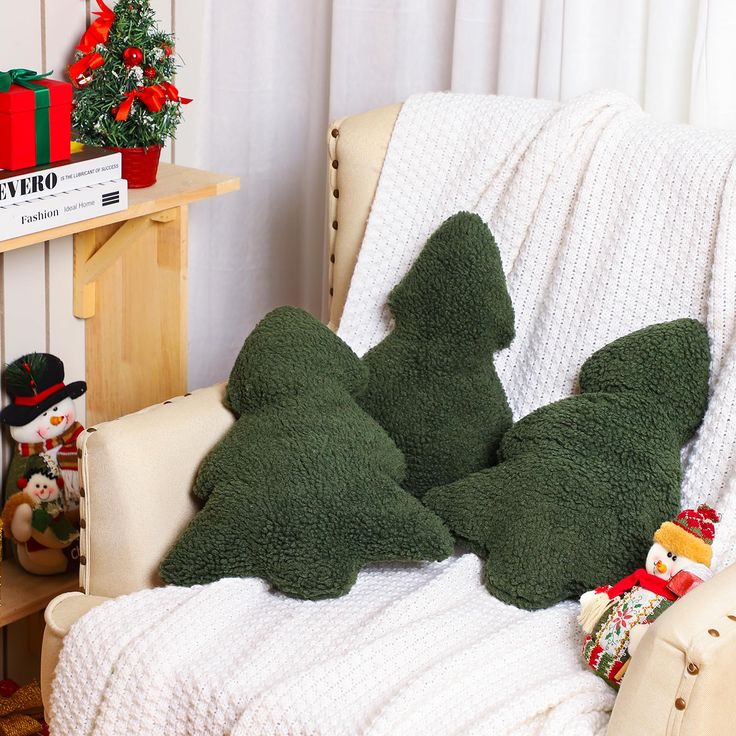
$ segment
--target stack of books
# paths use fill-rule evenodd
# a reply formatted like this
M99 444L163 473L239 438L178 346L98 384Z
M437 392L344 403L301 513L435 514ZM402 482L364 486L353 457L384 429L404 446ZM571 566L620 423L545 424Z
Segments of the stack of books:
M128 203L128 193L127 182L121 178L121 154L98 148L88 147L73 154L69 160L21 171L9 171L0 169L0 241L68 224L127 209Z

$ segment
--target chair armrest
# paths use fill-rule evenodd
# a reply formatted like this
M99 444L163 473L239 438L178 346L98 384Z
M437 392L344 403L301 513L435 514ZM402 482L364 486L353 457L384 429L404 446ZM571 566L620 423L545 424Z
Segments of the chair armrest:
M736 613L736 565L732 565L685 596L660 616L642 639L624 678L609 725L608 736L667 735L688 736L732 733L736 727Z
M219 384L89 429L79 439L81 484L84 494L81 505L83 524L80 540L81 561L80 580L85 593L113 597L160 584L157 570L161 560L199 507L191 491L200 462L232 425L234 417L223 405L224 384Z
M42 696L45 709L48 713L52 679L62 647L64 637L74 623L91 609L110 599L104 597L84 595L78 592L72 592L59 595L49 603L44 615L46 623L43 639L41 658L41 668L40 675Z

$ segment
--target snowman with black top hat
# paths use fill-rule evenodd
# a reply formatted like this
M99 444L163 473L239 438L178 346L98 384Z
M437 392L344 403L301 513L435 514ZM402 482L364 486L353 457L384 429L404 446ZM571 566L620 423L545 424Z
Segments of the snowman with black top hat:
M66 568L59 554L32 555L39 561L47 558L50 564L27 564L28 550L42 552L47 549L66 549L76 541L79 516L79 480L76 441L85 428L76 420L74 400L84 394L87 388L84 380L64 384L64 366L59 357L46 353L33 353L23 356L5 368L5 385L12 402L0 412L0 421L8 425L15 446L5 485L4 530L17 544L19 561L30 572L41 574L63 572ZM72 563L72 555L66 552L67 562Z

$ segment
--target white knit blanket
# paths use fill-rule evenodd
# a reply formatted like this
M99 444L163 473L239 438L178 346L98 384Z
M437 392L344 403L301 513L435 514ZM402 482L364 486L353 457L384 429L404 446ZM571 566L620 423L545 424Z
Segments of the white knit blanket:
M517 339L496 361L516 417L571 393L581 362L608 341L650 323L685 316L706 320L712 340L713 362L711 405L698 437L684 453L687 468L682 502L710 501L724 514L715 549L717 567L736 560L736 495L730 491L736 443L735 398L736 245L733 234L735 136L657 124L617 93L596 93L564 105L506 98L432 94L413 97L404 105L393 134L339 333L360 353L383 338L390 324L383 308L389 289L402 277L433 230L459 208L476 211L491 225L500 247L517 316ZM499 603L482 588L479 559L469 554L440 563L367 569L349 595L335 601L300 602L272 593L258 580L224 580L206 587L148 590L102 605L78 621L66 638L52 693L52 732L58 736L96 734L306 734L338 736L440 734L603 734L614 693L581 663L573 602L530 614Z

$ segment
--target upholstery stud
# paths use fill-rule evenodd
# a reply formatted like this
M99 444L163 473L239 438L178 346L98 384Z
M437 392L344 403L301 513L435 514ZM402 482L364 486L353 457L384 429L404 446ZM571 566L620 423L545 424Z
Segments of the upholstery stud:
M691 662L687 666L687 672L693 676L699 674L699 668L696 664Z
M170 404L173 402L169 400L163 402L164 405Z
M712 629L708 629L708 634L713 637L719 637L720 633L717 629L711 628Z
M86 557L85 555L81 555L79 559L80 566L81 565L86 565Z
M732 621L736 622L736 615L734 614L730 614L726 617Z
M331 131L331 135L333 138L337 138L339 135L339 131L337 128L333 128Z
M675 705L676 709L683 711L686 707L686 702L683 698L679 697L675 700Z
M97 431L97 430L95 427L91 427L87 429L88 434L89 433L93 433Z
M337 199L338 197L339 199L339 189L334 189L333 192L333 197Z
M338 223L336 220L332 222L332 228L335 230L339 229L338 228Z
M338 169L339 165L338 161L337 160L333 160L332 163L332 168L334 169Z
M82 529L86 529L86 519L82 518L81 518L79 522L81 530Z
M330 255L330 261L331 263L335 263L335 255L334 253Z
M82 457L82 451L83 450L79 449L77 451L77 457L80 458Z
M334 290L331 286L329 290L329 295L332 296L334 295Z
M80 497L84 498L85 496L85 491L83 487L80 487Z

